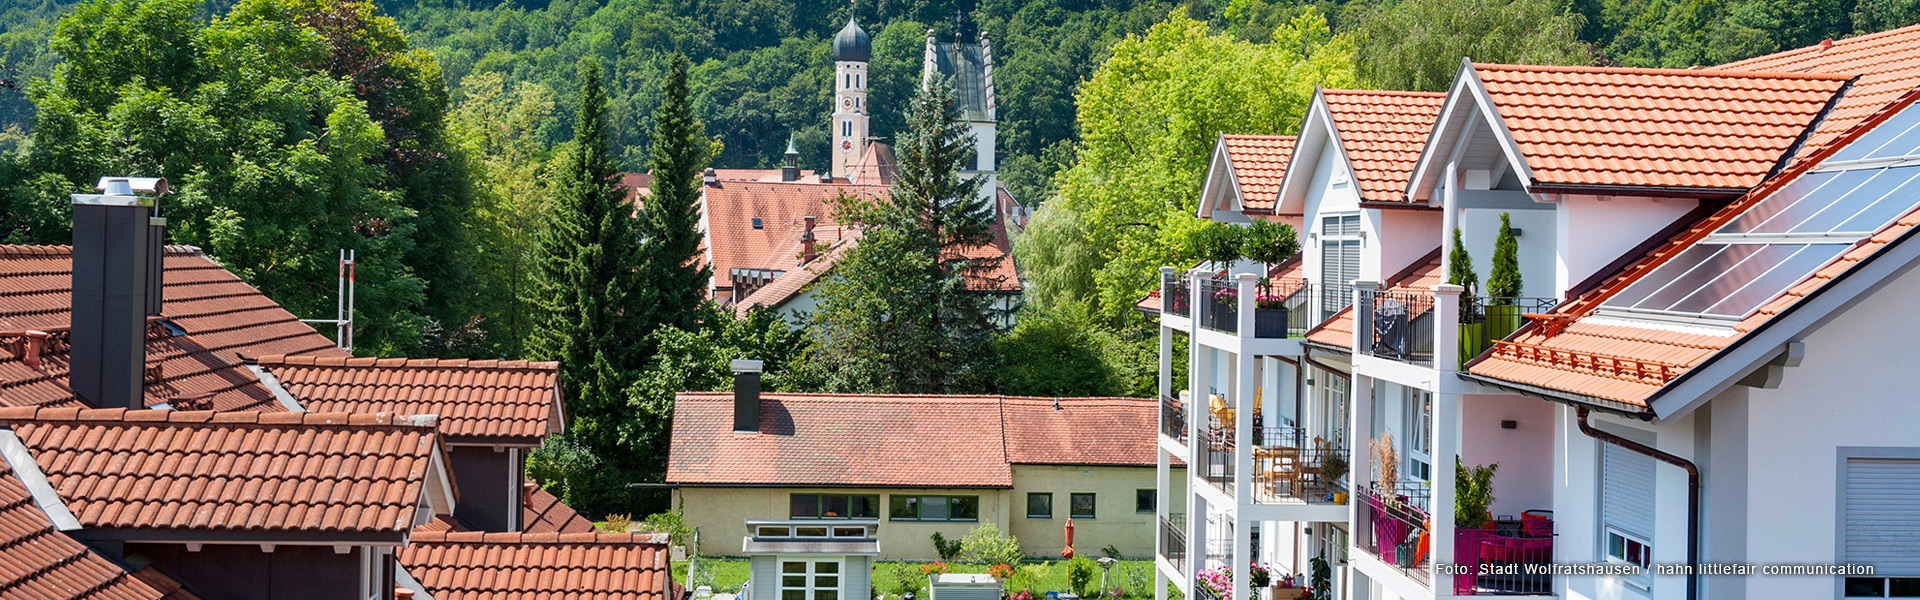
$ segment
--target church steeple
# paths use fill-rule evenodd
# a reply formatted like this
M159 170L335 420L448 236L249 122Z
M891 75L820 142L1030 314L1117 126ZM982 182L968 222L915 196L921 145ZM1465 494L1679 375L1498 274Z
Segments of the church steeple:
M857 24L850 11L849 22L833 37L832 46L835 62L835 82L834 109L832 117L832 176L836 178L848 178L866 149L869 127L868 111L865 102L867 98L867 63L871 56L871 40L867 33Z

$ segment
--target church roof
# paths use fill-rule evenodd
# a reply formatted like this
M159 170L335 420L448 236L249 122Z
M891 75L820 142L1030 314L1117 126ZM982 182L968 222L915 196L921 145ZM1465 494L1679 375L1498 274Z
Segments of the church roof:
M960 43L931 43L929 61L940 77L949 79L955 91L962 116L966 121L983 122L993 120L991 91L987 79L990 57L981 45Z
M832 46L835 62L868 62L871 56L871 42L869 36L851 17L846 26L835 35L832 41Z

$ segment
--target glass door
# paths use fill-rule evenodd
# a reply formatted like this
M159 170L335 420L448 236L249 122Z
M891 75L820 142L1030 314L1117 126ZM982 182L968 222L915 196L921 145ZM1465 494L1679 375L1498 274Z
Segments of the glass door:
M839 600L841 566L839 560L782 559L781 563L780 600Z

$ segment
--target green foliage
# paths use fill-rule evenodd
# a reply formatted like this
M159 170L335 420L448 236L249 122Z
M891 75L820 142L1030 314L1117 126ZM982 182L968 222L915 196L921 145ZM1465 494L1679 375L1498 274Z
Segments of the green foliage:
M1214 264L1214 268L1224 269L1243 258L1243 229L1238 226L1215 221L1206 221L1195 233L1194 246L1199 252L1200 258Z
M1478 527L1490 518L1490 506L1494 500L1493 479L1499 465L1493 464L1475 466L1470 468L1463 464L1460 458L1456 455L1455 490L1455 517L1456 527L1467 528Z
M1519 269L1517 255L1517 242L1510 223L1510 214L1502 212L1501 223L1497 238L1487 285L1487 296L1497 298L1515 298L1521 295L1523 288L1523 280Z
M960 541L952 541L948 540L939 532L934 532L931 536L931 540L938 556L944 561L948 561L955 560L960 554L962 549Z
M1361 79L1385 89L1443 91L1452 83L1464 56L1478 62L1541 64L1591 64L1589 48L1577 38L1585 18L1566 11L1558 0L1403 0L1376 4L1353 29L1365 43L1357 45L1356 63Z
M1074 593L1082 597L1091 597L1093 590L1093 581L1100 569L1094 561L1083 556L1076 556L1067 562L1069 584Z
M1101 551L1104 556L1118 560L1125 558L1115 545L1109 544L1101 548Z
M622 480L613 467L573 432L569 431L546 439L541 446L528 455L527 476L574 508L591 517L625 512L627 494Z
M1300 253L1300 243L1298 237L1291 225L1279 222L1256 218L1240 232L1240 256L1267 266L1278 264L1289 260Z
M883 590L895 596L903 597L907 594L914 594L916 598L925 596L921 593L928 578L916 564L905 562L894 562L888 564L886 568L891 577L892 585Z
M694 528L685 524L682 512L678 510L657 512L645 518L642 525L645 531L653 533L667 533L671 545L684 547L693 538ZM698 550L689 548L689 554L693 553Z
M1470 296L1475 295L1478 285L1478 277L1473 269L1471 256L1464 246L1460 229L1456 228L1452 230L1451 245L1448 256L1448 271L1446 283L1459 286L1465 288L1464 296Z
M640 318L642 331L664 326L691 328L699 305L705 301L712 272L702 254L704 236L700 229L701 175L709 161L709 144L702 124L693 116L687 77L688 61L677 52L671 59L665 90L665 100L655 115L651 165L652 193L643 204L639 221L640 238L647 241L639 269L639 290L648 297L641 310L651 311Z
M995 525L988 523L973 528L961 541L961 557L968 562L987 565L1018 565L1025 558L1016 537L1009 534L1003 536Z
M1331 600L1332 596L1331 579L1331 566L1324 553L1309 560L1309 579L1312 590L1309 600Z
M896 147L900 167L887 199L845 197L837 201L836 220L864 226L863 238L818 286L819 310L812 316L815 341L809 361L826 390L840 392L889 393L959 393L991 389L994 375L995 296L970 287L970 279L993 271L1001 257L969 257L964 250L990 244L993 212L980 191L984 179L962 176L958 169L974 146L965 124L960 122L952 88L939 81L915 98L909 118L910 131Z
M532 277L538 228L528 226L545 222L549 198L547 180L555 156L544 139L558 126L553 92L538 83L523 83L509 87L497 73L472 75L461 84L466 93L450 118L449 128L474 175L475 207L473 237L481 255L488 256L478 276L487 283L477 291L482 320L489 327L496 351L505 356L522 356L521 344L531 333L533 309L528 300Z
M1026 396L1109 396L1118 394L1120 382L1109 363L1109 349L1120 342L1099 327L1084 305L1063 305L1056 308L1034 306L1024 307L1014 328L997 339L998 368L995 379L998 390L1004 394Z

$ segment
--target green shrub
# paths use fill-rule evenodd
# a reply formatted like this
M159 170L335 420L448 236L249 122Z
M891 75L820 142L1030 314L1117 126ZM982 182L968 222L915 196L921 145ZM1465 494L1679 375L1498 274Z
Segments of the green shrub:
M893 585L885 591L896 596L904 596L909 593L913 593L917 597L924 597L920 592L927 577L922 571L919 565L905 562L889 563L888 569L893 581Z
M1487 285L1487 293L1489 297L1502 298L1519 297L1522 292L1523 280L1517 262L1517 241L1510 223L1510 214L1503 212Z
M960 542L962 559L968 562L990 565L999 564L1015 565L1020 563L1024 557L1017 538L1010 535L1002 536L994 524L983 524L970 531Z
M1074 592L1084 598L1091 596L1091 587L1099 569L1096 562L1083 556L1075 556L1067 564L1069 585Z
M949 541L939 532L934 532L931 536L931 540L936 550L936 552L942 561L951 561L958 557L961 551L961 542L957 541Z

